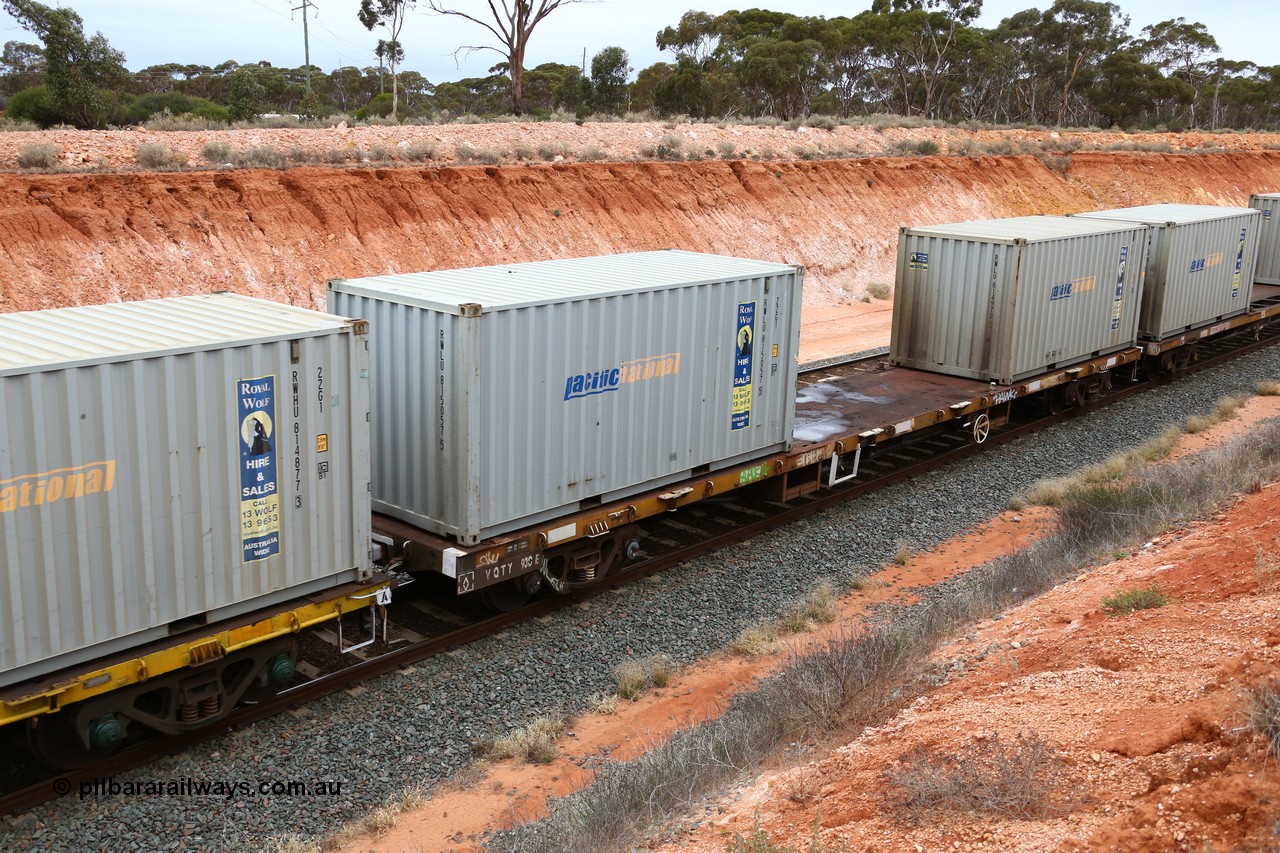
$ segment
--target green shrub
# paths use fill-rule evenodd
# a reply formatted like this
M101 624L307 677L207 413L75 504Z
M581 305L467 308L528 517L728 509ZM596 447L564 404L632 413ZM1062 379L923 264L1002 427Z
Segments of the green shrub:
M13 120L31 122L43 128L48 128L60 123L60 117L53 104L51 94L47 86L39 86L19 91L8 98L6 106L6 117Z
M937 155L941 150L938 143L931 139L923 139L915 147L915 152L922 156L930 156Z
M1148 587L1128 589L1103 600L1103 610L1111 615L1126 615L1137 610L1152 609L1162 607L1169 602L1169 598L1155 582Z
M391 116L393 97L391 93L381 93L372 98L367 104L356 111L355 118L359 121L364 121L373 117L384 118Z
M125 107L123 119L130 124L145 124L149 129L170 131L193 130L207 130L211 125L226 124L230 117L227 108L204 98L190 96L174 91L160 93L152 93L140 96L133 100Z

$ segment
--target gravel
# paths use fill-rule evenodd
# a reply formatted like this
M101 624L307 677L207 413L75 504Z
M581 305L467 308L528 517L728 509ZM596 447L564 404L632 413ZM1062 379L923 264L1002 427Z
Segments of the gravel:
M143 793L77 793L0 823L0 850L258 850L277 837L321 838L419 783L444 779L468 764L473 743L554 711L580 712L592 694L613 690L612 667L627 658L663 652L685 665L729 643L744 626L775 615L824 576L844 585L891 562L901 541L925 549L1006 509L1010 498L1042 477L1060 476L1142 442L1190 416L1209 413L1226 393L1251 392L1258 381L1280 379L1280 349L1274 347L960 462L919 484L902 484L671 571L515 629L502 639L489 639L251 727L111 781L143 787ZM184 784L223 782L226 790L210 794L152 793L145 786ZM334 793L295 795L270 792L272 783L325 783Z

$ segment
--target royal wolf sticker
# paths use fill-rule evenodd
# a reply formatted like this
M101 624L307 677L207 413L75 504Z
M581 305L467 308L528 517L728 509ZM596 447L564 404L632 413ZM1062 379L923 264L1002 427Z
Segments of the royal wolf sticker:
M1232 299L1238 298L1241 288L1243 256L1245 248L1246 236L1247 228L1241 228L1238 244L1238 249L1234 269L1233 284L1231 293Z
M755 326L754 319L757 302L739 303L737 310L731 412L731 430L740 430L749 427L752 403L752 374L755 343Z
M1124 282L1127 262L1128 246L1121 246L1118 273L1115 287L1110 330L1118 330L1122 315Z
M238 401L238 439L240 444L241 526L243 562L263 560L280 552L280 504L276 469L274 375L261 378L238 380L236 386Z

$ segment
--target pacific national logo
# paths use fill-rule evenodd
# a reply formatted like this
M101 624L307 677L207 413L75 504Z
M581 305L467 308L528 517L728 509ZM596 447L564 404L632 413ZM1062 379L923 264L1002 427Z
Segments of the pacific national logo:
M566 380L564 397L565 401L573 399L617 391L624 385L678 374L681 354L677 352L622 362L620 366L570 375Z
M106 460L75 467L22 476L0 482L0 513L6 513L21 508L45 505L95 494L109 492L113 489L115 460Z

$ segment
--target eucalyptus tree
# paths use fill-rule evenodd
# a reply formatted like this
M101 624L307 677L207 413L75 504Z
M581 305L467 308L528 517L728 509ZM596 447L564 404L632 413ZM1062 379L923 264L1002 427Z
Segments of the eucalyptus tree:
M1216 40L1201 22L1188 23L1185 18L1180 17L1145 27L1142 32L1145 38L1140 44L1148 62L1159 67L1166 75L1179 77L1192 92L1187 102L1189 112L1188 119L1191 127L1198 127L1197 106L1204 86L1213 76L1217 66L1215 55L1221 52Z
M1061 126L1086 102L1079 95L1079 90L1086 90L1093 81L1102 62L1126 42L1129 19L1114 3L1092 0L1057 0L1043 13L1035 31L1037 45L1045 62L1045 67L1057 93L1056 125Z
M513 112L519 116L523 111L523 83L524 61L529 42L536 27L551 14L564 6L585 2L590 0L487 0L483 4L487 10L474 12L452 8L443 0L426 0L427 7L436 14L461 18L480 26L492 35L498 44L465 45L457 49L462 52L493 51L503 56L507 62L510 78L510 89Z
M871 10L859 16L864 21L867 41L882 70L892 78L904 115L920 114L932 117L937 113L937 101L944 82L953 73L952 64L957 58L955 47L960 34L970 26L981 10L981 0L874 0Z
M105 126L117 104L116 94L128 81L129 76L124 66L125 55L112 47L101 32L86 38L82 18L70 8L55 8L30 0L0 0L0 6L22 26L43 42L45 77L53 109L63 121L80 128L97 128Z
M389 39L379 41L377 50L379 58L386 58L390 67L392 82L392 117L397 115L399 95L397 68L404 55L400 40L400 36L407 13L414 8L416 0L362 0L357 16L360 23L370 31L379 26L383 27L389 35Z

